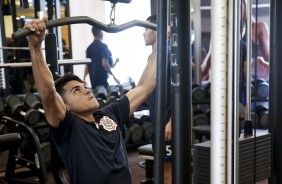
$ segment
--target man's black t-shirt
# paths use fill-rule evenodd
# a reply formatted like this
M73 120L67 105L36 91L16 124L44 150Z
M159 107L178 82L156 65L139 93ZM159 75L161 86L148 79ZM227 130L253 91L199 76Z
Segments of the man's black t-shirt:
M114 184L131 184L131 173L128 164L127 153L120 128L125 126L122 124L128 119L129 113L129 103L128 98L125 96L118 101L109 105L94 113L94 115L96 122L88 122L74 115L68 111L63 122L59 128L51 128L51 132L52 138L57 146L58 151L67 169L71 182L77 184Z

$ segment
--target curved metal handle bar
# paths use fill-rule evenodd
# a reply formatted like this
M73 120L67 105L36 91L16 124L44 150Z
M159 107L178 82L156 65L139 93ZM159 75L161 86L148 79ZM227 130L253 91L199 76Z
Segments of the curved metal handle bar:
M146 21L134 20L131 21L120 25L111 24L107 25L94 19L87 16L75 16L73 17L69 17L53 20L51 20L45 23L47 29L48 29L59 26L74 24L80 24L85 23L96 27L106 32L113 33L121 32L122 31L130 28L136 26L147 28L151 29L156 30L156 24L150 23ZM12 34L12 37L14 40L31 34L34 33L28 29L24 29L17 31Z

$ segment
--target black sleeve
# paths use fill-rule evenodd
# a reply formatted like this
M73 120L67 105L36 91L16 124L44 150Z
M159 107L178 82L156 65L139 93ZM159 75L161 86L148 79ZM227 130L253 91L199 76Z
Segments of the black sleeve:
M66 111L66 114L64 119L58 128L55 128L50 126L50 131L58 146L60 146L61 143L69 139L70 135L70 133L72 129L71 117L72 115L70 111Z

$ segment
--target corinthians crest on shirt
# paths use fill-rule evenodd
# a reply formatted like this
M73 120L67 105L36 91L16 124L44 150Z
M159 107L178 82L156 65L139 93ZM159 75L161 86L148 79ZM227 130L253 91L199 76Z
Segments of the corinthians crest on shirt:
M99 123L103 128L104 129L110 132L114 130L116 130L117 124L111 119L107 116L102 116L104 117L100 119L100 123Z

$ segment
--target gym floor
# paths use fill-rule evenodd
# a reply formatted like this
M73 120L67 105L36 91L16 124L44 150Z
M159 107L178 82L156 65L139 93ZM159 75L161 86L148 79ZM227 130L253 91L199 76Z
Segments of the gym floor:
M133 147L129 149L128 150L128 154L129 164L132 172L132 176L133 184L140 184L140 181L144 179L145 179L145 170L139 166L139 162L141 162L144 160L140 158L137 151L137 147ZM0 155L0 184L2 184L1 177L3 177L5 173L6 160L7 158L8 153L7 151ZM51 184L55 184L53 177L51 172L48 172L48 176L49 182ZM170 174L166 173L164 174L165 178L165 184L169 184L169 175ZM260 181L262 182L258 182L257 184L268 184L268 181Z

